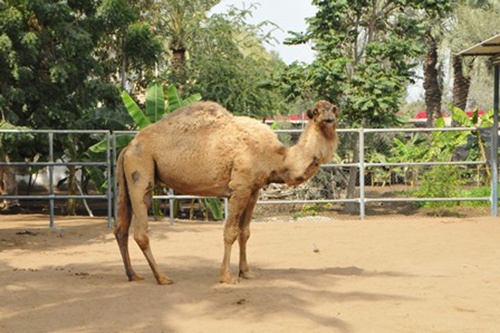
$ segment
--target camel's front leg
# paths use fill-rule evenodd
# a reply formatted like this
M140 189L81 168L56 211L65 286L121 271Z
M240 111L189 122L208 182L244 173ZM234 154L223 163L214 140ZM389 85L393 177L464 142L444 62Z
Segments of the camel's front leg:
M229 200L229 212L224 229L224 255L220 272L220 282L225 283L234 284L238 282L231 273L230 267L230 263L232 246L238 237L240 232L240 228L239 224L247 206L248 200L250 196L250 191L234 191Z
M246 246L248 240L250 236L250 223L253 211L259 196L259 190L253 192L251 196L248 201L247 207L245 209L244 213L241 218L240 223L239 245L240 249L239 275L240 277L245 278L249 278L253 276L250 273L247 261Z

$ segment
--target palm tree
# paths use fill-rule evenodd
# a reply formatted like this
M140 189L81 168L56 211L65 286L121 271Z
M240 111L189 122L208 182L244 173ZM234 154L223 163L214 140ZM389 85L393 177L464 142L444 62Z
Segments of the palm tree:
M218 0L158 0L155 5L156 9L152 15L154 22L158 22L158 33L166 37L168 43L167 47L171 52L171 65L173 73L178 73L182 71L187 57L187 46L189 39L193 38L197 28L206 18L206 13L215 5L220 1Z
M479 64L484 63L484 59L462 58L456 54L462 50L467 46L472 46L496 34L500 33L500 22L497 17L500 15L500 1L496 0L463 0L458 3L454 9L450 28L445 38L445 43L450 49L452 54L453 84L453 97L452 102L454 106L463 110L467 107L467 103L474 72Z
M438 40L429 30L425 37L428 48L424 58L424 62L423 66L424 70L424 81L423 85L425 92L425 98L427 121L427 127L433 127L434 119L434 115L438 118L442 117L441 112L442 88L440 77L442 76L438 66L439 61L438 54Z

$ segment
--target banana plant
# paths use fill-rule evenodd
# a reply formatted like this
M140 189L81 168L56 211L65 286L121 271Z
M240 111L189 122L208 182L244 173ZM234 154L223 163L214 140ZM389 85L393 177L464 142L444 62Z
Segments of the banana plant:
M473 110L472 117L469 117L464 111L459 108L455 107L451 107L452 119L461 126L473 128L479 125L482 127L493 127L493 110L489 110L489 111L481 115L480 116L479 111L477 108ZM479 151L483 160L487 160L486 148L484 144L483 139L479 130L472 130L469 132L462 132L466 135L472 134L471 135L475 136ZM489 182L491 178L491 174L490 169L488 164L486 164L485 167L487 178L487 182Z
M179 108L201 100L201 94L195 94L185 99L182 98L173 84L167 87L167 100L165 97L163 87L160 83L154 82L147 87L146 94L145 107L143 111L127 92L123 90L121 97L128 113L135 123L134 129L140 130L164 117L165 115L174 111ZM117 150L124 148L132 139L135 135L124 134L116 136L117 146ZM105 139L88 148L91 152L96 153L104 152L107 148L107 143Z

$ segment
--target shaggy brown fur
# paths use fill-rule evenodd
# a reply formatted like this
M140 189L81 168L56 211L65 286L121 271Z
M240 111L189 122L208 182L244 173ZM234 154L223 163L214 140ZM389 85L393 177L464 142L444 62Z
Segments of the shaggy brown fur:
M151 252L147 233L148 223L147 211L152 199L152 191L155 179L181 193L195 195L229 197L229 211L224 230L224 255L220 272L220 282L229 283L237 282L230 272L230 256L233 243L238 239L240 248L239 276L245 278L250 277L246 256L246 244L250 234L249 222L261 188L272 182L294 185L307 181L317 170L322 163L330 162L337 145L336 127L337 107L326 101L319 101L307 112L310 119L296 146L286 147L279 142L275 134L268 126L250 118L234 116L218 104L211 102L201 102L182 108L138 133L134 139L120 154L117 163L117 174L119 185L119 220L115 232L129 281L140 279L132 268L128 248L128 234L133 214L134 218L134 238L143 252L159 284L169 284L174 281L160 272Z

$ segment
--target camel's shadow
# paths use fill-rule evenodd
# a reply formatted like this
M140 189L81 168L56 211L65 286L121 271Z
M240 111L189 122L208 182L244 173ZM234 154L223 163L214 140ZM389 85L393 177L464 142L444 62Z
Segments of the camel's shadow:
M82 323L95 330L109 328L109 318L121 318L112 325L115 331L125 330L136 325L147 325L154 331L173 331L169 320L174 314L187 313L195 310L204 315L197 319L203 326L203 320L215 320L232 322L238 312L238 323L251 325L262 320L274 322L281 316L294 318L300 322L313 322L319 329L346 332L353 331L348 320L337 314L339 303L352 302L410 302L416 300L402 295L385 293L375 286L366 288L343 289L345 278L362 279L380 278L399 279L412 277L404 273L368 271L357 266L317 268L272 268L256 261L254 270L255 278L242 280L236 285L221 284L217 281L219 262L195 256L187 256L170 265L162 263L162 267L176 282L169 286L157 286L146 263L138 263L136 267L137 273L143 276L146 280L128 283L118 262L101 262L99 266L92 264L75 264L54 268L49 266L35 271L13 271L7 267L2 268L25 286L37 285L37 299L32 298L34 289L26 288L13 293L5 289L0 293L7 300L12 297L28 300L21 307L30 307L30 317L35 322L43 322L43 318L72 314L77 318L73 323L52 321L44 327L48 331L76 330ZM5 325L26 319L22 311L8 318ZM107 309L106 316L98 315L96 310L82 313L82 309L93 309L95 304ZM120 303L134 305L126 308L115 306ZM50 305L34 307L37 303ZM231 267L235 273L237 266ZM82 288L74 288L78 284Z

